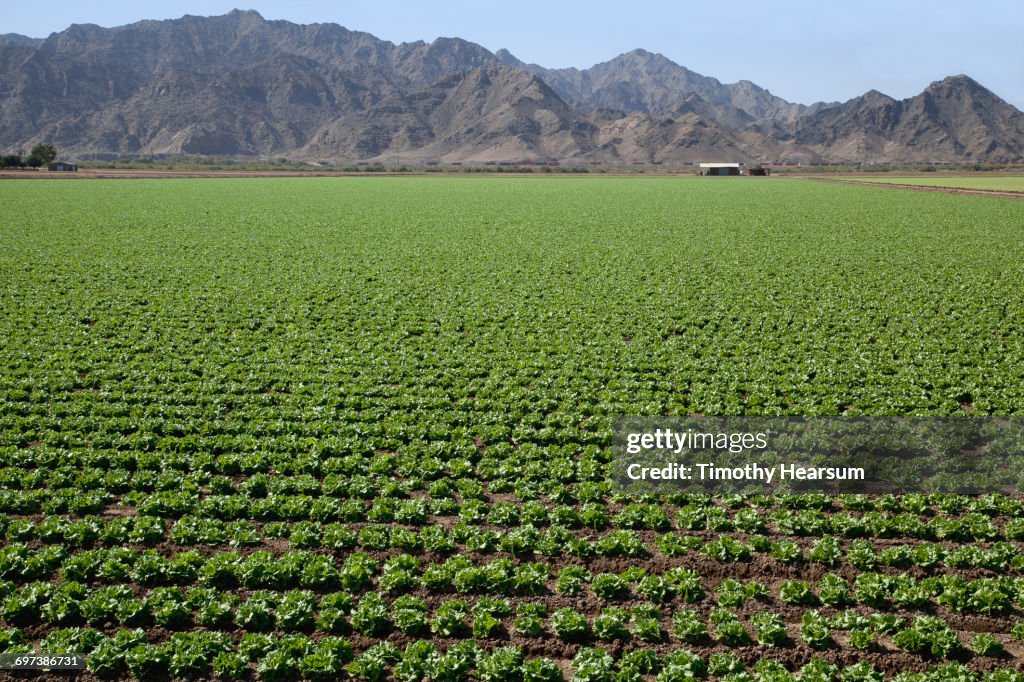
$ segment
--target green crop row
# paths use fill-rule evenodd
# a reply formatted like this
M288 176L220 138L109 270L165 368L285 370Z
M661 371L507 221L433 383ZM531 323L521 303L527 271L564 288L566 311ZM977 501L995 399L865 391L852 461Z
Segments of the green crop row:
M332 680L348 674L354 679L375 682L389 675L400 681L468 682L472 678L487 682L565 682L566 674L556 662L544 657L528 657L520 646L497 646L488 650L471 641L451 643L445 649L423 639L409 644L403 650L389 641L382 642L355 656L350 641L335 636L313 640L301 633L277 638L249 632L236 644L219 632L176 633L160 644L147 643L143 629L120 630L110 638L89 629L65 629L52 632L43 643L51 649L83 652L91 672L101 678L119 677L127 673L140 680L171 676L187 678L206 677L212 674L223 680L245 679L253 670L264 680ZM843 668L815 657L794 672L770 657L762 657L748 670L741 659L729 652L715 652L706 657L682 648L664 655L642 648L628 650L616 660L603 649L582 647L571 661L571 682L639 682L650 676L657 682L677 682L705 678L767 682L875 682L884 676L865 660ZM897 682L1020 682L1024 674L1012 669L997 669L977 674L959 662L931 666L927 672L903 672L892 677ZM934 623L920 619L907 639L908 648L945 646ZM11 652L31 652L15 630L1 633Z

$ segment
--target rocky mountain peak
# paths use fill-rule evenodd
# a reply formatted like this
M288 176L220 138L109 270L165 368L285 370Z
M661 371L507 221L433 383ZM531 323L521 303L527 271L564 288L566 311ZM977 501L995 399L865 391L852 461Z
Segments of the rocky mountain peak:
M860 161L930 161L1017 160L1024 156L1024 115L965 74L932 83L918 96L900 101L873 90L844 103L793 104L746 79L729 85L690 70L659 53L638 48L588 68L551 69L522 62L506 49L495 52L457 36L397 44L329 23L303 25L267 19L254 10L236 10L221 16L142 22L110 29L82 23L40 40L9 34L0 39L0 150L24 149L39 141L51 142L69 155L223 154L345 160L402 158L423 160L550 161L622 164L691 162L711 157L741 160Z

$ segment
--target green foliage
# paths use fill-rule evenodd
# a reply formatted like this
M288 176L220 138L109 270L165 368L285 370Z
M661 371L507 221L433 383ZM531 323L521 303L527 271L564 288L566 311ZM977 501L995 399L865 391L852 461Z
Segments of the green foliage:
M500 618L503 615L507 615L507 611L500 611L484 607L478 602L474 607L472 611L473 615L472 631L473 637L480 639L499 636L504 630Z
M456 643L448 647L447 651L443 655L431 657L426 663L426 671L428 679L449 681L453 682L458 681L463 682L468 679L468 673L475 665L481 653L476 644L470 641Z
M422 633L428 630L428 608L425 600L420 597L412 595L402 595L394 600L391 605L391 620L396 629L407 635L414 636Z
M316 607L316 602L311 592L305 591L294 591L286 593L276 607L276 621L279 627L285 631L308 630L312 629L314 622L314 611Z
M683 608L678 610L674 613L672 618L674 635L684 642L695 644L702 643L709 635L708 629L706 624L700 613L692 609Z
M388 609L387 604L379 594L371 592L366 594L361 598L351 616L351 625L355 631L368 636L376 636L384 633L389 624L387 613Z
M990 634L984 633L980 633L971 638L970 649L980 656L998 657L1004 654L1004 647L1002 643Z
M760 612L753 619L753 623L756 629L757 641L764 646L771 647L781 646L788 640L788 636L784 621L778 614L769 612Z
M850 543L849 549L846 554L846 560L855 567L861 570L871 570L875 567L877 560L873 545L867 540L855 540Z
M673 595L673 591L667 580L663 577L658 575L649 575L642 578L638 583L635 589L637 594L655 603L661 603L670 599Z
M699 601L705 597L705 591L701 585L699 573L688 568L678 567L667 570L665 574L665 579L669 584L674 592L685 602L691 604Z
M851 630L849 637L849 644L855 649L865 651L877 649L877 634L867 629L858 629Z
M517 633L532 637L536 637L541 635L543 631L543 627L547 614L547 609L544 604L536 603L522 602L517 607L516 611L517 617L514 623L514 628Z
M582 567L578 566L567 566L560 571L556 582L556 589L559 594L565 596L572 596L578 594L586 583L591 577L590 573Z
M643 675L657 673L661 668L661 662L658 655L654 650L648 649L633 649L622 654L619 660L619 664L620 670L629 667L635 670L638 674ZM666 662L670 662L677 659L682 652L678 651L669 654L666 658Z
M669 652L664 658L662 669L657 673L656 682L674 682L678 680L688 680L703 677L708 669L708 664L698 655L683 648ZM721 658L715 660L719 668L728 668L733 667L727 664L727 659Z
M523 654L519 647L497 647L488 655L482 657L477 669L477 677L484 682L519 682L522 676Z
M354 678L368 682L377 682L383 679L390 667L401 660L401 655L395 645L385 641L371 647L349 663L346 668L347 672Z
M425 677L430 661L440 655L436 646L431 642L424 640L418 640L407 644L400 660L393 668L393 674L396 679L405 682L417 682Z
M723 652L715 652L710 655L707 664L707 672L711 675L721 677L743 673L745 668L741 660L731 653Z
M274 625L273 599L269 595L257 593L236 609L236 622L245 629L252 632L262 632L272 630Z
M833 641L831 635L829 626L827 620L816 611L808 611L803 614L801 622L800 637L803 641L813 648L820 649L828 647Z
M632 632L633 636L638 640L644 642L654 643L662 641L665 636L660 623L660 619L656 617L637 617L634 621Z
M811 661L804 665L800 670L799 680L802 682L837 682L839 670L837 666L820 659L812 658Z
M597 596L603 600L610 600L624 598L628 593L628 586L627 582L617 575L609 573L603 573L595 576L591 582L591 589Z
M463 600L451 600L442 603L436 610L431 625L431 632L444 637L460 637L465 635L467 630L466 620L469 610L467 603Z
M818 540L812 547L808 553L808 559L815 562L823 564L830 567L836 565L842 556L842 552L837 538L833 537L825 537Z
M628 639L629 633L628 623L630 618L628 611L622 608L606 607L594 618L593 629L594 635L603 641L624 640Z
M992 619L1019 640L1024 507L1016 496L790 494L746 496L677 492L661 497L623 493L608 480L612 414L1016 414L1024 403L1018 372L1024 361L1014 322L1023 253L1010 203L804 184L690 185L680 179L531 183L506 178L486 187L463 179L382 181L328 179L143 183L19 183L0 185L0 200L13 220L1 226L0 467L0 646L6 650L81 648L97 677L421 680L560 680L559 666L507 647L504 638L557 636L578 656L571 673L580 680L792 679L765 656L748 672L724 649L753 643L771 656L787 644L786 623L768 607L795 614L821 603L790 634L808 645L881 655L891 644L939 667L913 680L970 679L948 657L991 657L974 667L998 666L998 637L979 632L967 653L944 616ZM964 472L984 488L1019 489L1019 466L987 466ZM876 680L877 670L811 661L804 679ZM767 561L785 564L778 594L753 581ZM608 600L593 622L566 604L590 600ZM617 666L588 645L592 637L623 653ZM412 641L403 654L385 641L398 637ZM970 677L1011 682L1012 672ZM713 654L706 663L681 645Z
M767 658L762 658L754 665L755 677L759 682L791 682L796 678L782 664L774 660Z
M822 577L818 584L818 597L823 604L834 608L838 608L853 603L853 599L850 593L848 584L845 579L836 574L830 573Z
M795 542L787 540L783 540L772 544L770 551L772 558L784 563L792 563L804 559L801 548Z
M948 658L962 650L962 645L956 632L949 627L946 623L937 617L921 615L915 617L910 627L905 628L894 635L893 642L900 648L912 653L932 656L939 659Z
M790 580L782 583L779 590L779 598L783 603L798 605L812 605L817 603L818 599L806 581Z
M556 610L551 617L551 629L560 638L566 641L581 641L590 635L590 628L586 617L573 609L567 607Z
M579 650L572 663L573 674L571 682L613 682L613 658L602 649L584 647Z
M725 611L724 616L720 618L713 616L716 624L715 631L716 638L724 645L733 647L738 646L743 646L750 643L751 639L741 621L734 615L729 612Z
M212 662L212 669L220 679L227 680L240 680L245 678L248 670L248 665L245 657L241 653L227 652L223 652L216 655Z
M746 601L748 597L745 586L741 583L731 578L727 578L717 587L717 600L719 605L725 607L741 607Z
M751 552L749 547L743 543L735 539L728 536L721 536L716 540L706 543L702 550L705 555L720 561L733 562L746 562L751 560Z
M38 159L40 165L45 165L57 158L56 150L52 144L48 143L38 143L32 147L29 154L29 158ZM33 166L32 161L27 164Z
M843 682L883 682L884 676L881 672L872 667L868 661L861 661L844 668L840 674L840 680Z
M336 679L344 673L347 663L353 659L353 650L349 641L345 639L336 637L325 637L317 642L312 652L306 653L300 661L300 671L304 678L312 680L325 680Z
M862 573L855 578L854 585L855 597L860 603L877 608L887 607L890 597L891 580L886 576L876 573Z
M546 658L531 658L524 662L522 668L522 676L523 682L564 682L564 676L562 671L558 664L551 660Z

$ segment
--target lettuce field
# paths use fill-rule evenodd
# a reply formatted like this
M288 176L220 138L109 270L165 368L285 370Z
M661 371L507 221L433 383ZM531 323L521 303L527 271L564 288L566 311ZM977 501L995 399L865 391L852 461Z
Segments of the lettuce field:
M27 654L79 654L87 666L77 679L203 679L539 682L673 682L686 679L833 682L1024 681L1024 498L1019 495L622 495L608 478L612 418L617 415L1019 415L1024 413L1024 202L766 178L387 178L17 181L0 182L0 649L5 664ZM31 679L40 673L7 670L0 677Z

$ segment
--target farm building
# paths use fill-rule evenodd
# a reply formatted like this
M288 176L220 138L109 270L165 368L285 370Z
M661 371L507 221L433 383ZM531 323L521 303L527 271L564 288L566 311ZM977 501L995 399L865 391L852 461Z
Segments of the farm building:
M707 176L736 176L740 175L741 163L699 163L700 174Z
M61 161L56 162L52 162L47 165L48 171L65 172L77 172L77 164Z

